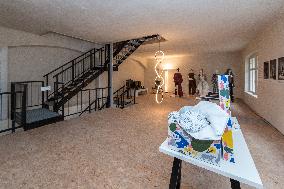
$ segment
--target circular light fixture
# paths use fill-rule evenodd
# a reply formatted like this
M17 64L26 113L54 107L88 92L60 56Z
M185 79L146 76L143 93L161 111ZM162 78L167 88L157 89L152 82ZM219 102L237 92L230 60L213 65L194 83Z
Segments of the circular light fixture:
M158 67L162 62L164 58L165 55L163 51L160 50L160 37L159 40L159 49L155 54L155 59L157 62L155 66L155 70L156 76L155 81L155 85L157 85L156 80L160 81L160 82L157 87L156 94L156 101L158 104L162 103L163 99L164 92L163 91L164 79L162 76L163 72L163 69L160 74L158 68ZM161 89L161 98L159 98L159 93Z
M159 62L163 61L164 57L164 52L160 50L156 52L155 55L155 60Z

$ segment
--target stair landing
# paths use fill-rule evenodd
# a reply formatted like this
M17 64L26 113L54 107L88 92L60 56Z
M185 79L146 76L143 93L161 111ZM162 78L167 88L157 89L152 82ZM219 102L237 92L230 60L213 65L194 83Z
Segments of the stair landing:
M31 129L45 125L53 123L64 120L63 116L55 112L49 110L45 108L39 108L37 109L27 110L26 115L26 125L24 125L24 130L28 130ZM17 113L16 117L19 118L20 118L20 113ZM21 119L17 119L15 120L19 120Z

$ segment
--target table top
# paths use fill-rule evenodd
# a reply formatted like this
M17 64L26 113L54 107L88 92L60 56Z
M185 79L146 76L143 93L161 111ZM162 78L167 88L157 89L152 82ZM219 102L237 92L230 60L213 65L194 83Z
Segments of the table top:
M191 157L187 156L183 154L170 149L167 140L164 141L159 148L160 152L164 153L170 156L175 157L184 161L203 168L216 173L233 179L257 188L264 188L258 172L256 168L253 160L241 131L241 129L234 129L233 132L235 163L227 162L223 160L220 161L220 166L213 165Z

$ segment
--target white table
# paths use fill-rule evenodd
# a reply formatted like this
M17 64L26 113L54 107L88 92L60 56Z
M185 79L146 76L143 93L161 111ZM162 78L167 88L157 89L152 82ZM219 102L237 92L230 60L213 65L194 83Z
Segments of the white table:
M234 151L235 159L235 163L231 163L221 160L220 166L215 166L194 158L185 155L170 149L168 145L167 140L164 141L159 148L160 152L162 152L170 156L174 157L173 167L171 179L170 188L179 188L180 184L181 164L181 160L203 168L216 173L222 175L231 179L231 184L232 188L239 188L240 182L244 183L257 188L263 188L263 185L250 153L242 133L240 128L237 130L233 130ZM173 173L174 171L177 173ZM172 178L177 177L179 178Z

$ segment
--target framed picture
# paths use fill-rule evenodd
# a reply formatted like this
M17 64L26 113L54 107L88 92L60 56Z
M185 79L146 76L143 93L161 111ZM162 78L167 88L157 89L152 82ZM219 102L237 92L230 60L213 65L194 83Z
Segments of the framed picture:
M263 71L264 75L264 79L269 79L269 62L264 62Z
M272 60L270 60L270 79L276 80L276 59Z
M278 80L284 80L284 57L280 58L278 60Z

